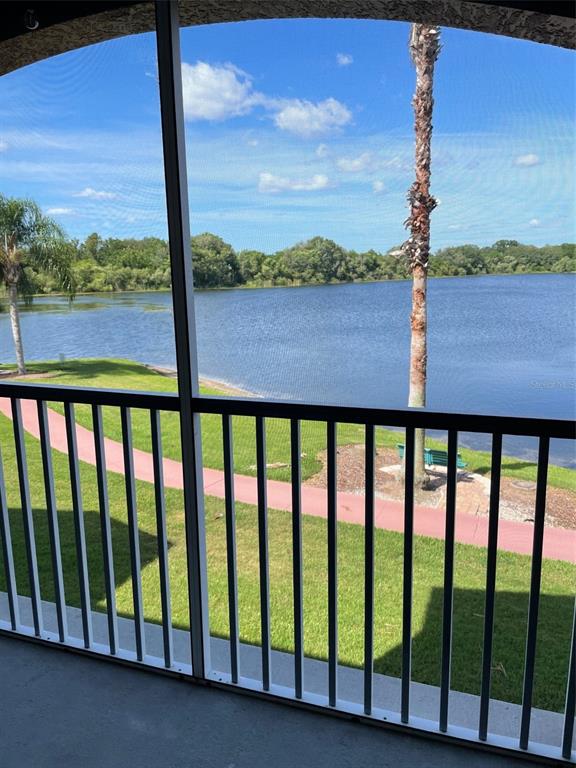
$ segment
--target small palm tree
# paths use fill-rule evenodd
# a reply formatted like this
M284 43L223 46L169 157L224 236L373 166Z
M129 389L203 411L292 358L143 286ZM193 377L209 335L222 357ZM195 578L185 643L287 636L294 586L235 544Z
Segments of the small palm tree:
M5 285L8 298L12 331L16 352L18 374L26 373L18 306L18 295L31 298L32 288L24 267L29 266L51 273L55 277L59 287L71 294L73 293L73 278L69 246L63 231L55 221L44 215L36 203L26 199L10 198L0 195L0 279Z
M410 229L410 236L400 249L406 259L412 276L412 300L409 407L422 407L426 405L427 358L427 280L430 249L430 215L437 203L430 193L434 66L440 51L440 31L438 27L421 24L412 24L409 47L416 72L416 86L413 102L415 121L415 180L408 192L410 214L405 224ZM424 461L424 430L418 429L415 434L415 463L414 468L416 487L425 488L428 482Z

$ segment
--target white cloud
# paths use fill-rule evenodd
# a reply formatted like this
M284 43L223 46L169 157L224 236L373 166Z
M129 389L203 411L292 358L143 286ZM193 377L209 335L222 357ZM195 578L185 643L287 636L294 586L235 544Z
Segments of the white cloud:
M51 207L46 210L48 215L68 215L73 213L73 210L71 208L61 207Z
M529 222L529 225L532 227L536 227L540 226L541 222L540 219L536 218L532 218Z
M258 188L260 192L269 193L277 193L283 191L314 191L324 189L329 186L329 182L328 177L322 174L316 174L308 179L292 179L275 175L267 172L264 172L259 174L259 181Z
M451 224L447 226L448 231L449 230L453 230L453 231L461 229L461 224L455 223L457 224Z
M113 199L117 197L116 193L111 192L107 191L99 191L94 189L90 187L86 187L85 189L79 192L74 195L76 197L81 197L100 200L109 199Z
M8 151L6 150L9 148L9 144L5 141L4 140L0 140L0 152Z
M343 157L338 159L336 163L338 168L342 171L347 172L359 172L367 169L372 164L373 160L371 153L366 152L356 157Z
M281 129L305 138L328 133L338 129L351 122L352 115L345 105L333 98L329 98L323 101L315 103L305 100L295 99L278 102L279 108L275 115L274 120L277 127Z
M185 118L190 121L201 120L220 121L232 117L246 114L252 110L254 106L263 102L264 97L253 90L252 81L249 75L230 64L213 65L200 61L193 65L182 63L182 72L183 96Z
M318 102L296 99L285 99L268 96L254 89L251 76L230 63L212 65L199 60L195 65L182 63L183 98L185 118L190 121L219 121L248 114L256 107L260 107L270 113L277 127L302 137L308 137L328 133L345 125L351 121L352 115L345 105L333 98Z
M533 166L539 164L540 160L538 155L533 153L529 153L527 154L518 156L515 161L515 164L519 166L528 167Z
M325 157L329 154L329 150L327 145L325 144L320 144L317 148L315 152L316 156L320 158L324 158Z
M351 65L353 62L353 56L349 54L339 53L336 55L337 64L342 67Z
M384 182L380 180L377 180L373 182L372 187L374 193L379 194L383 192L385 188Z

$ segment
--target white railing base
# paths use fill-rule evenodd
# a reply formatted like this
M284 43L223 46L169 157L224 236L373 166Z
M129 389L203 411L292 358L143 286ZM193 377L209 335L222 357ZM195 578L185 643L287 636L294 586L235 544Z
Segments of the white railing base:
M261 650L259 646L240 643L240 662L241 678L237 685L232 684L229 671L229 641L223 638L211 637L211 655L213 667L207 680L261 693ZM536 708L532 709L530 753L548 758L558 758L563 725L563 714ZM488 745L517 750L521 716L521 705L491 699ZM450 697L450 724L446 734L467 741L477 742L480 696L451 690ZM440 698L440 687L412 682L410 727L438 734L437 718ZM399 678L374 673L372 719L401 725L399 710L401 686ZM339 665L338 711L363 718L363 673L360 669ZM328 705L328 662L304 657L304 693L302 702L311 706L332 709ZM271 695L294 701L294 659L291 653L271 651ZM162 626L145 621L146 655L142 665L164 671ZM190 636L188 631L173 629L174 661L169 671L187 676L192 674L190 659ZM134 623L131 619L118 617L119 648L115 658L136 664ZM90 650L99 656L110 657L106 613L92 611L94 642ZM66 645L83 651L81 610L67 605L69 637ZM44 628L41 638L58 644L56 606L53 602L42 601ZM21 622L18 633L33 638L31 599L19 595L19 606ZM7 594L0 591L0 630L10 630Z

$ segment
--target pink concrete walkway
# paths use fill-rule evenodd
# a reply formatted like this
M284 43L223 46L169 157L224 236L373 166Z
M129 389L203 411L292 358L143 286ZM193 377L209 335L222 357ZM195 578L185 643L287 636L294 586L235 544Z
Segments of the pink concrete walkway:
M522 554L531 554L533 526L529 523L499 520L499 549ZM547 527L544 539L544 557L576 563L576 531ZM488 518L457 513L456 526L456 538L458 542L486 547L488 534ZM424 507L415 507L415 534L443 540L445 521L444 510ZM375 508L375 527L399 532L403 532L403 504L397 501L376 499ZM345 492L338 492L338 520L362 524L364 519L364 496ZM304 514L325 518L327 503L325 489L302 485L302 510ZM268 507L280 510L291 511L291 485L286 482L267 480ZM51 447L65 454L68 450L64 417L50 409L48 413ZM257 504L257 491L256 478L242 475L235 475L235 497L237 501L249 504ZM95 465L95 454L93 432L77 424L78 457L82 461ZM123 449L121 443L104 438L107 471L124 474ZM203 474L205 495L224 498L224 476L222 471L204 468ZM153 483L152 455L134 448L134 468L136 479ZM164 458L164 482L166 487L181 489L183 484L180 462ZM40 437L35 401L21 400L24 428L35 437ZM10 400L0 397L0 412L11 419Z

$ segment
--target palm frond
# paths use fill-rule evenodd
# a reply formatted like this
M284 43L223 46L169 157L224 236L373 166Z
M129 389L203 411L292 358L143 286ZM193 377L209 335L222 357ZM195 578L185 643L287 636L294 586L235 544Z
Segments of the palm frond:
M55 277L60 287L69 293L73 294L75 290L71 248L67 241L59 237L55 237L48 230L43 236L38 238L30 247L26 256L25 263L49 273Z
M20 287L21 282L27 280L24 269L26 265L48 272L54 276L61 288L71 294L74 294L74 276L72 266L72 249L62 228L52 219L44 215L39 207L34 201L26 199L10 198L0 195L0 278L6 282L18 283L21 293L25 296L25 289Z
M18 282L18 293L28 306L32 303L34 295L37 291L37 287L36 284L26 269L21 269L20 278Z

